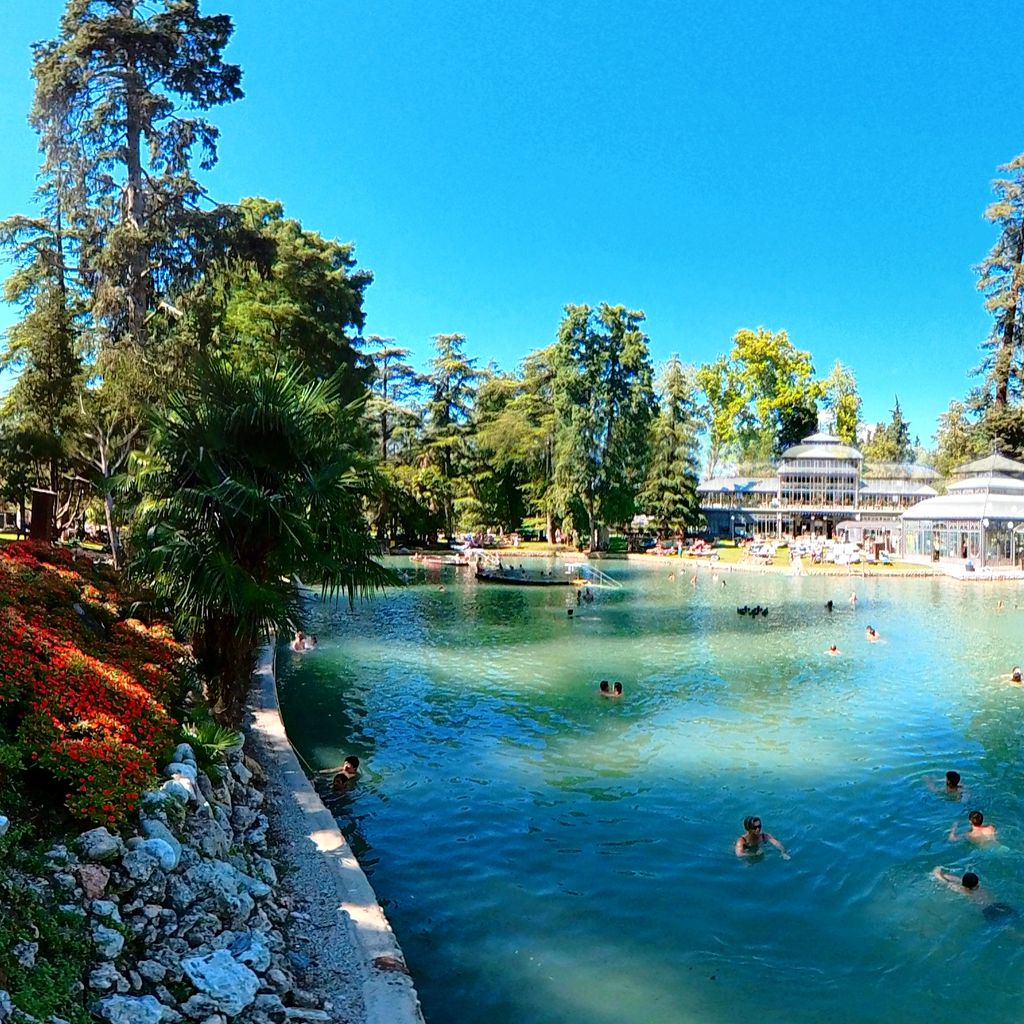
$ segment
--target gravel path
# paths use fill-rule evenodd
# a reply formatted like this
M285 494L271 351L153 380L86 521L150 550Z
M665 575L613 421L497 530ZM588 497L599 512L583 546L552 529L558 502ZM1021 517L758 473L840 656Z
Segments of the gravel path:
M423 1024L418 1000L400 949L373 892L333 818L302 771L280 720L273 669L273 648L266 649L257 667L246 726L248 751L267 773L265 809L270 821L273 845L280 864L280 887L293 898L298 926L289 933L290 948L297 954L303 986L322 997L324 1010L336 1024Z

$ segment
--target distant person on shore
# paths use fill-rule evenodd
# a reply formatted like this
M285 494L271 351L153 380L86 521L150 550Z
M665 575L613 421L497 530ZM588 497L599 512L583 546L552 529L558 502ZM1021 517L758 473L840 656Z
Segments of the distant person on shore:
M983 812L976 810L971 810L968 815L968 820L970 824L970 830L957 834L957 823L954 821L948 836L949 841L954 842L964 838L974 842L988 842L995 839L997 832L995 825L984 823Z
M748 816L743 823L745 831L735 842L735 855L739 857L763 854L765 844L769 843L778 849L784 859L789 860L790 856L781 842L771 834L763 830L761 819L757 816Z
M933 778L925 775L924 780L926 784L933 793L940 793L948 797L959 800L965 795L965 789L961 782L961 774L953 769L945 773L944 787L941 789L937 786Z
M841 653L836 644L831 644L826 653L831 656L837 656Z
M607 697L611 696L610 684L608 680L601 680L599 686L599 691L602 696Z

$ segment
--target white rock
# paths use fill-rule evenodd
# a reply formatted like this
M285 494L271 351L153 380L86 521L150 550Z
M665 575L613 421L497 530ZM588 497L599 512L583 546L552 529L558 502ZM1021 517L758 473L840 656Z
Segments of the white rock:
M98 925L93 928L92 933L93 944L101 957L106 960L112 960L118 956L124 947L124 936L118 931L103 925Z
M161 785L161 791L184 803L196 802L197 797L194 783L184 775L175 775Z
M236 961L227 950L220 949L210 955L186 958L182 962L182 968L195 987L215 1001L219 1010L231 1016L236 1015L252 1003L259 988L259 980L252 970Z
M265 972L271 965L271 954L268 945L259 935L248 933L239 937L228 948L231 953L237 961L248 966L257 973Z
M187 743L181 743L176 748L172 757L172 762L196 763L196 759L193 748Z
M88 978L89 988L100 992L106 992L117 987L118 982L122 977L113 964L108 961L100 964L90 971Z
M94 1013L111 1024L160 1024L167 1009L153 996L149 995L140 997L116 995L104 998L96 1002L93 1007Z
M167 778L172 778L177 775L183 775L195 784L198 776L198 769L194 761L190 763L186 762L173 761L163 768L163 775Z
M84 833L78 837L75 844L83 858L90 861L108 861L117 858L124 850L124 845L120 837L110 834L106 828L100 827Z
M90 908L91 912L97 917L120 924L122 920L117 904L109 900L95 899L91 901Z

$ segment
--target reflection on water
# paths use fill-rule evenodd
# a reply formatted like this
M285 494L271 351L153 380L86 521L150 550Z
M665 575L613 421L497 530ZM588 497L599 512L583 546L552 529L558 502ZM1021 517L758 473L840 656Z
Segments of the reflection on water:
M751 1013L763 1022L954 1020L974 1011L978 990L990 1019L1008 1019L1017 1008L1016 973L1024 963L1024 928L986 921L976 905L927 877L932 866L976 871L995 898L1024 910L1024 783L1020 778L1024 690L999 679L1018 660L1024 619L1011 586L908 580L856 580L858 608L848 606L849 581L728 575L726 588L667 579L668 572L616 563L612 572L627 585L567 618L572 591L486 587L450 571L352 610L312 602L310 627L323 638L317 652L278 655L282 704L290 734L308 761L327 768L354 752L364 760L361 781L333 807L380 897L411 965L429 1022L656 1024L693 1020L723 1022ZM737 859L731 850L745 815L758 813L794 856ZM999 843L989 849L947 841L950 825L976 806L999 828ZM960 769L970 795L959 803L930 792L923 778ZM598 679L622 680L627 696L618 702L596 695ZM768 618L736 615L744 605L768 605ZM869 622L882 634L875 645L863 637Z

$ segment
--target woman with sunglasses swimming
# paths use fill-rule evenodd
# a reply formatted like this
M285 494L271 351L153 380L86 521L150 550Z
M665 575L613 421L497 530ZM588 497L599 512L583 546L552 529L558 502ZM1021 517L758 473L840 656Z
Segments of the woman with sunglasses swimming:
M790 856L781 842L771 834L763 830L761 819L756 816L749 816L744 819L743 826L746 831L737 840L735 846L735 854L739 857L759 854L763 853L765 843L769 843L777 848L784 859L789 860Z

